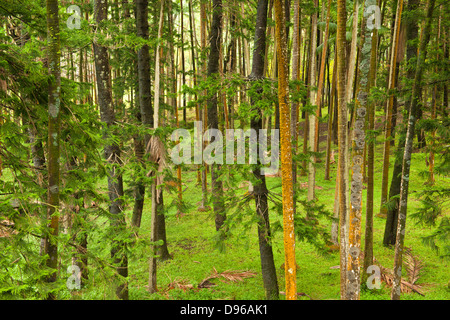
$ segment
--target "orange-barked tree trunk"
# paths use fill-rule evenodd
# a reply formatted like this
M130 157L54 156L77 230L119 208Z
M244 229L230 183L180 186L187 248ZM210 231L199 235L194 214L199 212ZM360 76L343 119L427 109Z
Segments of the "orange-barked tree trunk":
M278 96L280 120L281 167L282 181L282 195L284 242L285 264L286 299L291 300L296 300L296 273L295 250L294 218L293 213L293 194L292 171L292 153L290 129L290 120L288 82L289 75L288 68L288 57L286 37L284 4L282 0L274 0L274 8L276 28L277 53L278 65Z

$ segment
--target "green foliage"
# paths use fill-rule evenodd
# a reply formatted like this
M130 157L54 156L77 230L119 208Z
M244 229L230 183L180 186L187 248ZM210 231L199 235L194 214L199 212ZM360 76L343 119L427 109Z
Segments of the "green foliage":
M78 4L82 10L81 29L68 29L66 7L60 5L60 29L62 62L60 149L61 180L59 216L61 221L59 236L49 238L58 243L59 270L56 283L46 281L52 270L46 266L47 256L42 254L41 239L50 235L47 214L47 174L48 74L46 55L47 34L45 1L4 0L0 5L0 79L7 81L8 91L0 91L0 155L2 170L0 178L0 299L45 299L51 292L61 299L115 299L114 283L129 281L131 299L215 299L232 298L263 299L256 233L257 217L253 194L247 190L248 183L258 184L252 172L254 165L223 165L219 173L227 215L225 226L219 233L213 230L214 213L195 210L201 195L196 184L196 168L182 164L183 202L178 202L175 172L170 164L158 176L163 176L164 208L168 231L168 246L175 259L158 263L160 293L149 296L145 289L150 251L150 187L156 177L148 173L157 168L145 155L141 163L136 155L134 141L146 135L158 135L168 151L175 144L167 139L173 130L173 107L169 98L186 95L188 120L183 126L192 131L193 109L220 92L235 103L233 116L237 127L248 128L249 119L274 116L277 100L277 79L265 78L255 80L237 73L214 75L204 80L200 71L209 49L201 50L194 44L198 81L196 87L189 82L171 93L172 74L163 73L161 108L165 125L155 130L141 124L137 94L136 52L145 45L149 46L151 75L153 71L159 14L159 1L149 1L149 41L137 36L134 16L124 17L123 6L111 2L110 17L97 28L92 27L93 1ZM323 181L318 178L323 190L318 190L318 201L308 202L300 181L297 185L295 227L298 244L299 282L304 292L315 292L322 298L336 298L338 278L328 267L338 262L338 254L328 253L331 199L334 194L334 182ZM432 227L428 234L415 230L425 244L444 257L450 257L448 207L449 189L438 182L416 194L421 206L414 205L412 216L419 227ZM91 45L93 41L107 47L114 76L112 82L116 123L108 127L100 121L92 90L96 87L93 78L80 83L78 71L79 53L85 54L89 65L94 66ZM433 150L436 155L435 173L446 178L450 172L449 141L449 121L439 101L437 121L427 118L430 100L424 97L423 109L426 115L416 128L425 132L428 139L434 131ZM256 271L258 276L241 284L219 284L213 289L163 291L177 276L196 285L215 267L219 270L248 268ZM232 37L240 37L241 48L252 50L256 9L240 0L224 5L224 16L228 19L231 13L236 14L236 26L224 33L224 49ZM113 167L104 159L103 148L116 143L121 147L121 166L113 168L124 177L123 213L113 217L108 210L107 176ZM272 230L271 241L277 267L283 262L281 184L279 177L267 177L269 212ZM369 101L377 106L380 119L382 107L389 94L386 89L387 65L383 60L390 42L389 18L379 31L381 59L378 68L377 87L372 88ZM442 44L432 40L424 82L443 90L449 67ZM171 38L165 21L161 43L163 67L169 67L169 47L191 49L189 41L182 42L176 23ZM89 279L84 279L80 291L66 288L67 269L75 260L79 263L87 258ZM135 198L135 187L140 184L146 186L144 214L140 230L128 227ZM300 102L300 111L313 112L316 108L308 102L305 82L296 80L289 83L290 102ZM110 250L119 243L129 258L129 275L126 279L118 277ZM394 92L401 103L409 98L412 83L400 73L401 89ZM329 48L335 45L336 5L332 2ZM302 2L302 17L321 11L312 1ZM319 158L324 154L309 152L293 156L298 165L314 156ZM422 17L422 3L415 13L404 12L404 20ZM365 290L362 297L376 299L386 296L385 291L375 293ZM180 4L172 1L172 16L179 20ZM414 70L416 60L403 63L401 71ZM381 129L366 132L367 141L375 140ZM268 48L268 70L273 67L274 51ZM443 30L449 25L445 9L441 21ZM301 18L302 29L308 30L310 20ZM193 76L191 61L187 61L187 77ZM382 258L387 259L392 253L379 248ZM416 171L417 184L427 177ZM193 1L194 12L198 13L199 1ZM82 242L87 241L89 250L83 251ZM214 199L208 197L207 205L212 208ZM117 224L115 218L125 221L126 226ZM318 22L319 30L324 30L325 22ZM268 26L274 28L274 21L269 17ZM268 35L267 44L273 45L273 38ZM187 8L184 9L185 26L188 17ZM347 1L347 8L353 8L353 1ZM281 284L284 276L279 269L279 278ZM376 227L381 228L382 222L375 220ZM219 108L223 108L223 100L219 98ZM425 253L419 242L413 243ZM348 19L347 28L351 27L352 19ZM330 60L335 53L330 49ZM128 10L134 7L130 0Z

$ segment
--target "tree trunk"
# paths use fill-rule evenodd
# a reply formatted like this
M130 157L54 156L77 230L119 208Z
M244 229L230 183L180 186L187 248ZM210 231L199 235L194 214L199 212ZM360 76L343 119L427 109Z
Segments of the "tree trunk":
M374 172L375 150L375 141L376 137L373 132L375 124L375 106L373 102L368 102L368 127L369 135L366 146L367 154L367 187L366 210L365 235L364 256L363 280L366 280L368 267L373 264L373 216L374 194ZM371 39L372 43L370 60L369 89L375 85L376 73L377 66L376 65L377 59L378 33L378 29L374 28L372 31ZM381 5L379 0L377 5Z
M338 162L339 188L339 205L340 237L340 265L341 283L340 287L341 291L341 299L346 299L346 290L347 276L346 278L347 263L346 226L348 218L347 206L348 176L346 169L347 165L347 133L347 106L345 92L345 88L346 84L345 80L347 75L345 62L346 32L346 5L345 0L338 0L337 7L337 72L338 124L338 138L339 158Z
M151 213L151 235L152 247L149 268L149 286L148 291L154 294L157 290L156 259L159 252L162 260L166 260L169 256L167 248L167 242L165 238L165 224L163 198L163 191L160 187L162 180L162 160L163 146L158 136L153 136L150 140L147 146L147 151L152 159L158 167L157 172L153 172L154 176L151 187L152 200ZM160 83L160 46L158 41L156 49L154 91L154 101L153 128L157 129L159 125ZM164 1L161 2L158 31L158 36L157 40L160 41L162 34L164 11ZM159 240L163 240L163 245L158 248L154 243ZM159 148L154 146L154 144L159 145Z
M265 177L260 168L254 168L253 173L258 182L253 187L253 191L258 219L258 233L262 273L266 299L278 299L279 292L271 242L271 236L269 216L269 209L267 196L268 192L266 185ZM252 70L250 78L255 81L261 81L264 76L264 63L265 59L264 55L266 46L266 36L267 16L268 0L259 0L257 8L257 15L255 29L255 42L253 54L253 59ZM255 130L257 135L256 139L259 141L259 130L262 129L262 110L258 109L256 116L251 119L251 128ZM260 86L257 90L258 94L262 94L263 89ZM255 101L250 101L253 106Z
M189 0L188 4L189 12L190 39L191 51L191 58L193 77L193 83L194 87L197 87L197 76L196 61L195 50L194 33L195 29L194 22L195 22L193 14L192 4L192 0ZM182 202L182 189L181 170L181 166L177 166L178 186L178 199L180 206ZM195 113L196 121L200 121L200 108L199 103L196 102ZM201 165L198 165L197 174L197 183L201 185ZM198 101L197 100L197 92L194 95L194 101ZM176 125L179 127L179 124Z
M138 91L139 94L137 102L140 114L139 119L146 127L153 127L153 111L151 103L150 67L149 47L146 43L138 50L137 57ZM135 13L137 36L145 40L149 40L148 7L148 0L137 0ZM133 210L131 225L138 228L140 227L145 195L145 185L137 179L136 183L135 194L136 198ZM143 156L145 147L148 143L149 138L147 134L145 137L137 137L135 143L135 153L138 160L144 166Z
M295 0L294 9L293 49L292 80L296 81L300 81L300 56L301 38L300 15L300 0ZM298 117L299 101L293 101L291 105L291 132L293 147L293 155L295 156L297 153L297 121ZM297 180L297 163L293 158L292 175L293 181L293 185L296 186ZM296 210L296 202L294 202L294 215ZM297 86L297 90L300 90L299 86ZM295 194L295 188L294 191Z
M329 28L329 24L331 15L331 0L328 0L327 7L326 25L325 34L323 41L322 53L319 72L318 87L315 104L317 105L316 112L316 118L314 140L314 152L319 152L319 120L321 112L323 92L325 72L325 65L328 49ZM316 161L316 157L314 157L314 161Z
M289 72L288 74L287 47L285 24L285 14L282 0L274 0L276 31L278 70L278 99L279 105L280 121L282 181L282 196L284 241L285 257L286 300L296 300L297 293L296 290L296 273L295 250L294 222L293 211L293 195L292 172L292 152L290 132L290 121L288 84Z
M311 106L312 105L316 105L316 96L318 93L313 88L316 84L316 59L317 55L316 51L317 45L317 14L318 13L314 12L311 17L311 25L310 60L309 81L310 85L309 96ZM308 186L307 201L314 201L315 195L315 156L311 155L309 158L308 169ZM310 151L313 152L315 151L315 137L316 129L315 131L316 123L318 120L315 114L312 112L308 114L309 122L309 141ZM315 0L315 6L318 7L318 0ZM307 213L307 217L310 218L309 216Z
M333 73L333 77L330 97L329 106L328 123L327 130L327 134L326 157L325 174L324 179L326 180L330 180L330 175L331 155L332 151L331 149L331 145L333 126L332 127L333 121L335 105L334 102L334 98L336 83L337 64L335 63L334 62Z
M384 154L383 161L382 185L381 196L380 214L384 217L387 213L387 209L385 205L387 201L388 180L389 170L390 146L391 133L392 115L392 110L394 98L392 92L389 97L388 105L386 109L385 128ZM403 4L403 0L398 0L394 33L394 37L392 43L392 49L390 63L389 90L394 90L396 81L395 80L395 76L396 74L395 69L397 58L397 53L399 40L399 36L401 23L401 19Z
M417 112L421 106L420 105L419 93L422 89L422 77L424 69L424 64L427 53L427 45L430 39L432 16L435 4L435 0L428 0L426 22L423 33L423 37L421 40L418 54L414 82L412 92L412 99L409 112L409 116L404 153L402 167L401 183L398 221L394 262L394 280L391 293L391 300L400 300L401 290L402 262L402 257L404 249L404 244L408 196L410 172L412 148L415 126L417 119Z
M358 19L359 5L358 1L354 1L353 15L352 34L352 38L350 48L350 53L348 61L349 62L348 67L347 79L346 92L346 98L347 104L351 102L352 98L352 93L353 85L356 81L355 76L355 71L357 60L357 45L358 23Z
M48 44L47 53L49 66L48 71L51 78L48 89L48 142L47 146L48 150L48 198L47 217L50 221L48 226L50 229L50 235L45 236L44 245L44 253L48 255L46 266L54 270L47 278L47 282L52 283L56 281L58 264L58 247L56 238L58 237L59 229L59 214L55 213L59 211L60 177L60 169L59 165L60 151L60 125L61 81L60 56L60 36L59 25L58 0L47 0L47 34ZM53 300L57 298L52 292L47 299Z
M210 33L210 50L207 73L208 77L214 78L219 77L219 65L220 51L222 36L222 0L213 0L213 15ZM215 222L216 230L219 231L223 225L226 218L226 214L223 201L223 196L222 183L219 178L220 165L213 163L211 166L211 179L213 199L213 207L215 215ZM218 92L210 93L209 91L208 96L207 109L208 127L211 129L219 129L218 116ZM213 138L210 142L214 142Z
M183 2L184 1L180 0L180 18L181 22L180 24L181 46L181 55L182 77L182 84L180 85L184 86L186 83L185 61L184 42L184 23L183 6ZM183 105L182 103L183 111L183 125L186 126L187 122L186 118L187 114L186 105L186 95L187 94L183 93Z
M429 176L428 181L429 185L434 185L435 181L434 173L435 157L434 146L436 138L436 130L432 130L429 145ZM440 100L440 85L435 84L433 90L432 104L431 119L435 121L437 114L437 105ZM439 13L438 28L438 32L436 40L437 44L437 47L440 47L439 43L441 34L441 12ZM436 55L436 61L440 59L438 52ZM438 74L438 67L435 68L435 73Z
M206 49L206 10L205 3L201 1L200 6L200 22L201 44L201 49L203 53ZM202 183L202 196L201 205L199 209L206 210L206 204L208 200L207 193L207 165L203 162L201 173ZM206 128L207 122L207 107L203 102L202 107L202 115L203 127L201 128L202 132L202 137ZM206 80L207 68L207 64L206 59L204 59L202 69L204 77L204 80ZM203 150L205 146L205 140L202 143ZM203 93L206 95L206 92Z
M108 192L110 201L109 212L111 215L110 222L111 226L117 234L125 228L125 222L122 210L123 185L122 176L117 170L122 164L120 158L120 149L118 144L114 143L104 147L104 157L109 163L111 167L108 173ZM98 103L100 110L101 121L105 123L108 127L115 125L115 118L112 95L110 68L109 58L107 48L99 44L94 41L94 50L96 74L98 93ZM119 282L116 288L116 294L119 299L128 300L128 286L125 279L128 275L128 266L127 257L125 250L126 244L119 240L113 240L111 251L111 257L119 275ZM106 0L96 0L95 11L95 16L97 27L107 18L108 4Z
M400 134L392 176L389 193L389 203L388 207L384 234L383 243L384 246L395 245L398 216L399 198L401 178L402 167L404 148L406 136L406 127ZM417 53L417 45L412 40L417 39L418 35L418 25L416 20L412 18L406 20L406 30L407 42L406 57L407 61L411 61L411 59L416 59ZM412 12L416 10L418 6L418 0L409 0L407 10L408 12ZM408 68L406 72L406 77L412 81L414 80L415 72L414 68ZM406 109L410 109L411 98L408 98L405 104ZM407 123L406 121L405 121L405 128Z
M365 141L365 123L367 108L367 102L371 84L369 72L370 68L372 44L371 30L363 25L361 36L361 55L359 61L359 75L357 83L357 93L355 101L355 117L353 134L352 153L352 174L350 202L349 229L349 241L348 264L347 268L348 272L347 277L347 299L352 300L359 300L361 279L360 265L361 247L361 228L362 206L363 172ZM366 11L369 6L374 4L376 0L365 0ZM357 10L353 13L357 16ZM371 222L369 216L369 227Z

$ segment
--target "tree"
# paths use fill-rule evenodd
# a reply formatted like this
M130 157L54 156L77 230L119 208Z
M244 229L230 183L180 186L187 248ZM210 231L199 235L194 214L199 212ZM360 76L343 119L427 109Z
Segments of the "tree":
M138 91L139 118L143 125L150 128L153 127L153 111L151 101L150 67L149 47L148 44L143 44L141 48L138 50L137 57L138 85ZM141 38L145 41L148 41L149 37L148 10L148 0L137 0L135 13L137 36ZM132 224L133 226L140 227L145 194L145 187L144 183L138 180L135 193L136 199L133 211ZM142 158L144 153L144 146L148 145L149 137L147 134L146 137L138 137L136 143L138 150L136 150L137 158L140 159L142 164L143 164Z
M373 131L375 126L375 105L373 101L368 101L367 119L368 125L367 124L368 131L366 147L367 149L367 186L366 209L365 238L364 253L364 272L363 273L365 276L369 266L373 264L373 215L374 193L374 175L375 153L375 140L376 138ZM376 73L377 52L378 40L378 29L374 28L372 31L371 42L372 46L371 49L369 79L369 89L375 85ZM378 1L378 5L380 5L380 1Z
M406 125L405 128L399 135L398 147L396 151L394 164L391 181L389 192L389 201L387 207L387 215L383 240L383 246L395 245L396 241L399 200L402 166L406 133ZM418 25L416 19L409 18L405 20L406 26L406 34L407 40L406 59L409 65L416 59L418 47L414 40L418 38ZM413 15L418 6L418 0L409 0L407 6L407 12ZM406 69L406 78L413 82L415 74L415 68L411 66ZM411 97L409 96L406 100L405 105L408 110L411 103Z
M315 9L311 17L311 27L310 56L309 82L310 84L309 94L310 104L312 105L316 105L316 97L319 93L313 88L316 84L316 63L317 33L317 16L318 14ZM309 160L308 167L308 201L314 201L315 193L315 156L311 155ZM315 147L316 121L318 124L318 120L316 116L313 112L310 112L308 116L308 121L309 143L311 151L315 151ZM318 8L318 0L315 0L315 7Z
M46 236L44 244L44 253L48 255L47 266L54 270L46 280L51 283L56 281L58 262L58 251L57 238L59 230L59 217L60 171L59 165L60 149L60 120L61 98L61 81L60 58L60 36L59 25L58 0L47 0L47 33L48 47L47 51L50 80L48 91L48 142L47 146L48 150L48 201L47 216L50 221L49 226L51 234ZM52 292L48 298L52 300L56 298Z
M210 34L210 49L207 73L208 77L215 80L219 75L219 66L220 50L222 38L222 0L213 0L213 13ZM226 213L224 208L222 183L219 177L220 165L213 163L211 166L211 179L213 198L213 208L215 215L215 222L216 230L219 231L223 225L226 219ZM219 129L218 114L218 92L208 92L207 113L207 117L208 127L211 129ZM214 138L213 136L210 142L214 142Z
M278 68L278 98L280 118L280 129L281 161L282 171L283 223L285 258L286 299L291 300L295 300L297 295L296 288L296 273L295 250L294 224L293 209L292 159L292 152L290 132L290 120L288 86L288 79L289 75L288 70L287 51L287 47L285 25L285 14L282 0L275 0L274 3L275 14Z
M355 104L355 117L352 144L352 165L351 169L352 173L349 220L349 241L347 287L347 299L352 300L359 300L361 279L360 265L361 249L361 229L362 207L363 174L365 141L365 120L367 111L368 97L371 84L370 73L371 50L373 50L371 32L370 28L364 27L361 33L361 55L359 61L359 74ZM376 1L367 0L365 3L366 9ZM371 222L369 217L369 229Z
M347 213L348 174L346 170L348 161L347 156L347 121L347 106L345 92L346 80L346 70L345 55L346 39L345 35L346 31L346 5L345 0L338 0L337 13L337 44L336 48L337 56L337 79L338 113L338 147L339 151L338 166L339 192L339 211L340 233L340 259L341 281L341 299L346 299L346 287L347 279L346 275L347 265L347 247L346 234L347 234L346 225L348 220Z
M394 282L392 287L391 296L391 300L399 300L401 293L402 258L404 249L404 244L406 221L410 171L413 139L415 132L415 127L417 119L417 113L420 107L420 101L419 96L422 89L422 80L427 52L427 45L430 38L432 17L435 4L435 0L428 0L427 7L427 12L423 36L420 42L413 87L412 92L412 98L409 111L407 131L403 157L400 194L400 204L398 216L397 231L394 262Z
M301 17L300 0L296 0L294 4L294 14L293 37L293 52L292 57L293 61L292 66L292 81L300 81L300 63L301 35L301 30L300 21ZM299 108L300 102L293 100L291 106L291 133L293 146L293 150L294 158L297 153L298 141L298 133L297 129ZM297 183L297 161L293 160L292 172L293 182L294 187ZM294 201L294 213L295 215L296 205ZM301 86L297 85L297 90L299 90Z
M391 130L392 120L392 111L394 100L394 96L392 92L389 95L388 105L386 110L385 131L384 152L382 182L380 214L385 215L386 213L386 208L385 204L387 200L388 181L389 167ZM403 4L403 0L398 0L394 32L394 36L392 42L392 47L390 63L389 86L390 91L394 90L396 82L395 80L396 76L397 52L399 44L399 37Z
M262 273L266 299L278 299L278 285L271 242L271 236L269 216L269 209L267 196L268 192L266 184L265 175L261 173L260 163L253 171L253 174L258 181L253 187L253 195L255 199L256 210L258 218L258 233L260 252ZM252 70L250 78L258 84L257 94L261 95L263 90L260 84L264 76L264 65L266 46L266 36L267 16L268 0L259 0L257 8L257 16L255 28L255 34ZM260 129L262 129L262 110L256 106L257 110L256 115L250 120L251 128L255 130L257 142L259 141ZM255 98L252 98L251 104L256 105Z
M160 239L161 223L158 221L162 221L162 227L165 227L165 223L163 219L164 215L163 193L161 188L162 180L162 170L164 163L163 157L164 147L160 139L156 134L149 139L147 146L147 152L149 152L151 160L157 165L157 172L153 172L154 178L151 185L151 195L152 199L151 212L151 234L152 248L149 266L149 284L148 291L154 294L157 290L157 275L156 271L157 267L156 263L157 253L157 247L156 243L158 240L162 240L166 246L166 239ZM153 128L156 129L159 127L160 82L160 45L158 43L156 48L155 69L154 105L153 124ZM161 39L163 25L164 11L164 0L161 1L160 14L158 28L158 41ZM168 256L167 248L165 251L164 255ZM165 238L165 232L161 235Z
M200 27L201 49L203 53L206 48L206 5L203 1L200 4ZM200 209L205 211L207 200L207 167L205 163L204 163L201 171L202 197ZM207 108L204 103L202 107L201 117L203 122L202 133L206 130L207 124ZM207 72L207 64L206 59L204 59L202 67L203 74L206 79ZM204 149L206 141L202 141L202 146Z
M322 53L320 63L317 94L315 98L316 112L315 116L314 139L310 144L314 146L313 151L318 153L319 139L319 122L320 112L322 107L322 103L323 91L325 80L325 63L327 59L328 45L329 31L329 27L331 16L331 2L332 1L328 0L327 4L327 8L326 25L322 48ZM313 190L309 190L311 200L315 199L314 198L314 188L311 189ZM315 179L315 170L314 166L310 166L314 174L314 181ZM312 160L316 161L315 155Z
M100 110L100 115L101 121L105 123L107 132L105 139L110 141L115 123L115 115L112 96L111 78L108 48L94 40L93 48L94 46L95 65L98 94L98 103ZM117 232L122 232L125 228L125 222L122 210L123 210L122 198L123 196L123 182L119 167L122 165L120 147L116 142L109 142L104 148L104 157L108 163L108 193L110 202L109 206L110 220L111 227ZM118 240L112 240L111 257L116 267L119 278L119 283L116 288L116 294L119 299L128 300L128 285L126 281L128 274L128 260L125 251L125 242ZM96 28L103 32L102 22L107 19L108 9L108 4L107 0L96 0L95 11Z

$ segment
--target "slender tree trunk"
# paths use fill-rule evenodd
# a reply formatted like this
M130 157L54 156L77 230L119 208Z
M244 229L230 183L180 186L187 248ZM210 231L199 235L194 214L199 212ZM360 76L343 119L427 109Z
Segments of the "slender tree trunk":
M394 263L394 280L391 293L391 300L400 300L401 290L402 262L402 257L404 249L404 244L406 221L409 184L412 148L415 126L417 119L417 112L420 107L419 93L422 88L422 78L424 70L424 64L427 53L427 45L430 39L432 16L435 4L435 0L428 0L427 9L426 21L422 38L420 44L416 67L414 82L412 92L412 99L409 112L409 116L402 168L400 196L400 203L397 228Z
M368 129L369 133L366 146L367 154L367 187L366 210L365 235L364 256L364 265L363 280L366 280L368 267L373 264L373 216L374 194L374 172L375 150L375 140L376 138L373 132L375 124L375 106L373 102L368 102ZM369 89L375 85L376 74L376 70L378 38L378 29L374 28L372 31L372 43L370 60ZM381 5L379 0L377 5Z
M443 117L448 117L449 104L448 95L449 92L448 87L448 82L444 82L443 85L443 98L442 113ZM448 41L447 41L443 43L443 55L445 60L449 62L450 54L449 45ZM448 39L449 33L447 32L449 32L448 28L444 28L443 31L444 36L443 37L444 39Z
M180 25L181 45L181 56L182 76L182 85L183 87L186 83L186 79L185 62L184 41L184 23L183 6L183 2L184 1L180 0L180 18L181 22ZM183 93L183 123L186 127L187 122L186 117L187 116L186 111L187 113L186 106L186 95L187 94Z
M288 73L287 46L285 24L285 14L282 0L274 0L277 47L278 73L278 96L280 119L281 152L282 180L282 195L284 240L285 258L286 299L291 300L296 300L297 293L296 290L296 276L295 245L293 207L292 161L292 152L290 132L290 121L288 85L289 74Z
M389 193L389 201L383 241L383 246L395 245L398 216L399 198L397 197L400 193L400 189L402 166L406 133L406 120L405 123L405 129L400 134L393 170ZM406 57L407 61L411 61L411 59L416 59L418 47L412 40L418 38L418 26L417 22L413 17L406 20L406 30L407 42ZM418 6L418 0L408 0L407 11L410 12L414 12ZM415 74L414 68L408 68L405 76L413 82ZM408 98L405 104L406 109L410 109L411 98Z
M293 47L293 49L292 79L295 81L300 81L300 48L301 44L300 39L301 39L300 16L300 0L295 0L294 7ZM293 147L293 155L295 156L297 152L297 123L298 115L299 101L293 101L291 105L291 132ZM293 158L292 175L293 181L293 185L296 186L297 180L297 163ZM296 210L296 203L294 200L294 215ZM297 90L300 90L299 86L297 86ZM294 192L295 194L295 187Z
M333 76L329 106L330 104L329 111L328 119L327 136L326 159L325 174L324 180L330 180L330 176L331 154L331 146L333 126L332 127L333 122L335 105L334 102L334 94L336 87L336 81L337 65L338 64L334 63L333 72Z
M162 144L158 136L153 136L150 140L147 146L147 152L150 152L151 159L156 162L158 168L157 172L154 172L154 179L151 186L152 201L151 212L151 239L152 243L151 248L151 253L149 267L149 284L148 291L154 294L157 290L157 272L156 259L159 251L161 253L161 259L167 250L167 244L165 240L165 232L161 233L165 228L163 197L162 187L160 188L162 177L161 178L162 170L162 155L163 151L153 145L156 144L163 148ZM164 0L161 1L158 31L158 43L156 47L154 93L155 91L154 100L153 129L157 129L159 126L160 82L160 46L159 42L161 38L162 34L164 11ZM158 248L155 242L159 240L163 240L166 249Z
M433 130L431 133L430 141L428 145L429 147L429 174L428 183L433 186L435 182L434 172L435 158L434 146L436 138L436 130ZM439 85L435 83L433 90L432 104L431 119L436 121L437 111L437 105L440 100L440 94ZM439 13L438 28L438 32L436 40L438 49L440 47L439 43L441 34L441 13ZM439 52L436 56L436 60L440 61ZM435 69L436 74L438 74L437 66Z
M352 174L350 203L349 228L349 241L347 285L347 299L352 300L359 300L361 279L360 265L361 247L361 228L362 206L363 172L365 141L365 125L367 101L370 90L370 67L372 44L371 30L363 25L361 36L361 55L359 61L359 77L357 83L357 93L355 101L355 117L353 134L352 155ZM365 0L366 9L375 3L375 0ZM369 218L369 224L372 223Z
M150 68L149 46L145 43L138 51L137 56L138 90L139 96L138 103L140 112L140 121L147 127L153 127L153 111L151 101ZM148 0L137 0L136 5L135 16L136 20L137 36L145 40L149 40L148 7ZM135 191L136 197L133 212L131 224L136 227L140 227L145 195L145 185L137 179L137 183ZM149 137L147 134L144 138L140 137L137 137L135 143L135 153L142 166L144 164L143 160L144 150L149 141Z
M339 247L339 222L340 218L339 209L339 174L336 175L335 192L334 202L333 213L333 218L336 219L332 221L331 232L330 237L331 235L331 240L332 244ZM339 167L339 159L338 161L338 169Z
M266 299L278 299L279 292L271 242L271 237L269 215L269 209L267 197L268 191L266 186L265 175L261 173L261 168L255 168L253 173L258 182L253 187L253 194L255 198L255 202L258 219L258 233L260 252L262 273ZM256 20L252 70L250 78L255 81L261 81L264 76L264 56L266 45L266 36L267 16L268 0L259 0L257 8L257 15ZM257 135L256 139L259 141L259 130L262 129L262 110L258 109L256 116L251 118L251 128L255 130ZM259 94L262 94L262 87L257 89ZM256 101L252 101L253 106Z
M81 285L83 285L84 281L88 279L89 275L87 254L88 236L86 232L81 232L77 237L77 252L72 259L73 263L74 264L79 267L81 275ZM79 49L79 63L78 67L79 73L80 91L79 89L78 103L80 104L84 103L82 84L85 80L85 72L83 72L84 65L83 62L83 49ZM84 228L83 224L79 222L80 220L85 221L88 214L82 212L78 209L73 209L74 214L79 216L80 218L76 219L72 229L74 232L78 232L78 230L83 230ZM74 196L77 202L81 202L80 207L85 207L85 196L83 191L77 191ZM73 157L71 165L73 167L77 166L75 157ZM85 153L82 157L86 157Z
M338 163L339 187L339 205L340 237L340 249L341 299L346 299L346 290L347 278L346 274L347 266L347 259L346 228L348 217L347 199L348 185L348 175L346 169L347 165L347 136L348 132L347 127L347 106L345 92L346 81L345 80L347 74L346 70L345 55L346 39L345 35L346 31L346 5L345 0L338 0L337 8L337 72L338 124L338 137L339 159Z
M8 89L7 83L5 79L0 79L0 92L2 92L2 95L7 93L7 87ZM0 156L0 178L1 178L3 170L3 162L1 154ZM0 125L3 125L3 111L0 105ZM0 139L0 149L2 145ZM41 242L43 242L42 240L41 238Z
M135 174L136 176L136 184L134 192L135 194L135 199L133 207L132 218L130 223L132 227L136 227L135 233L137 234L140 227L143 209L144 205L145 191L145 185L139 180L139 176L145 167L144 157L145 149L144 142L144 138L136 134L133 138L135 156L140 166L140 170L136 170ZM134 98L134 106L131 102L136 114L136 119L140 124L142 120L140 108L139 95L139 82L136 76L135 77L134 92L132 92L131 97ZM138 75L138 63L135 63L135 74ZM135 59L134 62L138 61L137 60L137 56L134 52Z
M390 94L386 112L385 129L384 154L383 163L382 184L381 197L380 214L384 216L388 213L385 204L387 202L388 190L389 163L390 153L391 126L392 122L392 109L394 98L393 93ZM396 81L395 80L395 69L397 58L398 43L401 23L401 19L403 4L403 0L398 0L394 33L394 37L392 43L393 47L392 48L390 64L389 86L389 90L394 90Z
M118 170L122 164L120 158L120 149L118 144L114 143L104 147L104 156L110 164L111 168L108 173L108 192L110 201L109 210L111 217L110 225L117 232L123 231L125 227L125 222L122 210L123 209L121 197L123 196L123 186L122 177ZM96 76L98 91L98 102L100 110L101 120L109 128L115 124L115 118L112 95L111 80L109 57L107 48L99 44L94 41L94 49ZM119 278L119 283L116 288L116 294L119 299L128 300L128 285L126 281L128 274L128 265L127 256L124 251L126 246L121 240L113 240L111 251L111 257L116 267ZM108 4L106 0L96 0L95 11L95 16L97 27L107 18Z
M191 53L191 58L193 77L193 84L195 88L197 85L197 78L196 59L195 52L194 33L195 29L194 24L194 20L192 4L192 0L189 0L188 6L189 8L189 21L190 31ZM181 166L177 166L177 174L179 182L178 183L178 195L179 203L182 204L182 189L181 170ZM195 113L196 121L200 121L200 107L197 102L195 108ZM201 184L201 165L198 165L197 174L197 183ZM194 100L197 101L197 92L194 95Z
M311 31L310 62L310 66L309 75L310 85L309 96L311 105L316 105L316 96L319 94L313 88L316 83L316 61L317 53L316 55L317 41L317 12L314 12L311 17ZM307 197L308 201L314 201L315 195L315 156L311 155L309 159L308 168L308 193ZM310 151L315 152L315 136L316 132L315 127L318 120L315 114L311 112L308 116L309 120L309 139ZM315 7L318 8L318 0L315 0Z
M316 112L316 118L314 140L314 152L319 152L319 120L321 112L322 104L323 93L325 74L325 64L328 50L328 46L327 44L329 36L329 25L331 14L331 0L328 0L327 7L326 25L325 34L323 42L323 46L319 72L318 87L315 104L317 105ZM314 156L314 162L316 159Z
M219 77L219 61L222 36L222 0L213 0L213 15L210 33L210 53L208 63L207 76L214 78ZM211 166L211 179L213 199L213 207L215 215L215 224L217 232L222 226L226 218L226 214L223 201L223 196L222 183L219 178L220 166L214 162ZM208 98L207 109L208 127L211 129L219 129L218 114L218 92L214 93L208 93L209 99ZM214 142L213 138L211 142Z
M356 56L357 58L357 46L358 24L358 19L359 5L358 1L354 1L353 15L352 34L352 38L350 48L350 53L348 61L349 62L348 67L347 79L346 94L346 99L347 103L350 103L352 99L352 93L353 85L355 81L355 70L357 61Z
M206 49L206 10L205 3L201 1L200 6L200 22L201 44L201 49L203 53ZM199 209L206 210L206 204L208 200L207 193L207 165L203 162L201 173L202 183L202 196L201 205ZM203 123L202 132L202 137L205 130L206 130L207 122L207 106L204 102L202 105L202 119ZM204 76L204 80L206 80L207 68L207 62L204 58L202 69ZM203 150L206 145L204 140L202 143ZM206 92L203 93L206 95Z
M59 231L59 214L56 213L59 209L60 179L60 169L59 165L60 151L60 130L61 86L60 51L60 36L59 25L58 0L47 0L47 34L48 44L47 53L49 66L48 71L51 78L48 89L48 142L47 146L48 150L48 198L47 217L50 221L48 226L50 229L50 234L46 236L44 243L44 251L48 256L46 266L54 270L47 278L47 282L51 283L56 282L58 262L58 250L57 239ZM53 300L57 298L53 293L48 295L48 299Z

